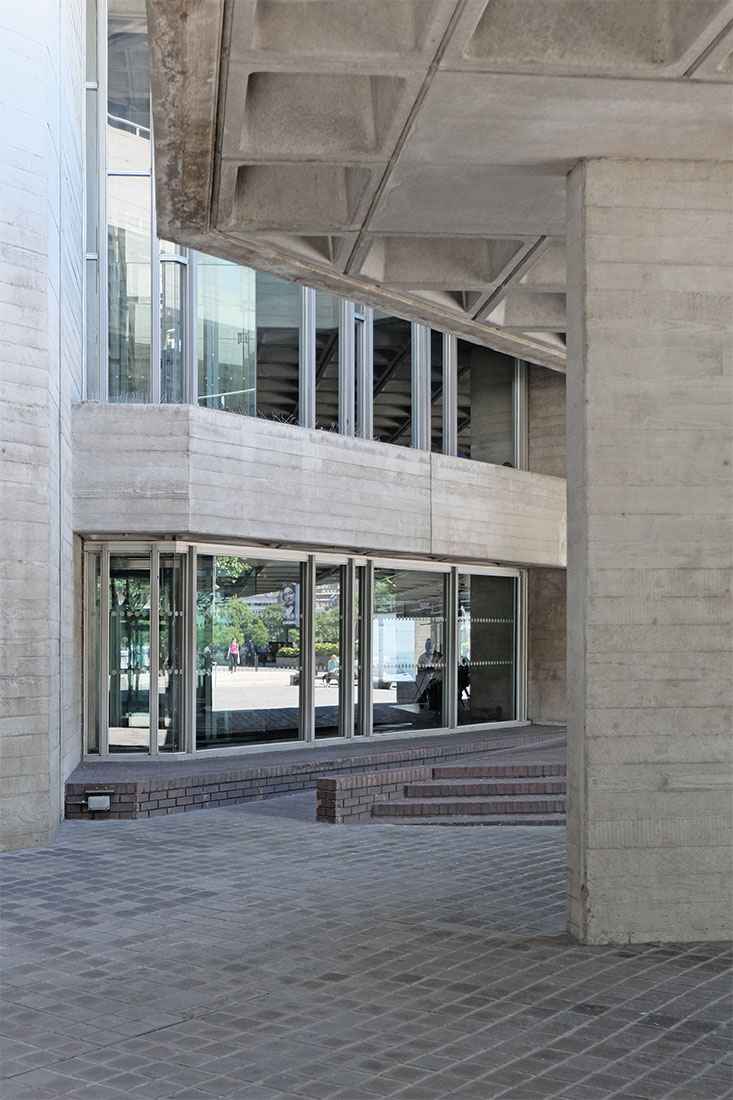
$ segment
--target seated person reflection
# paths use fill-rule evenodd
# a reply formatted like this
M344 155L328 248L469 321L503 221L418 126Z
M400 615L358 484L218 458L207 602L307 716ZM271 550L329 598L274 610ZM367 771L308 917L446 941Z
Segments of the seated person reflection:
M326 674L325 672L323 679L325 684L330 684L332 680L336 683L338 683L339 670L339 659L337 654L332 654L328 661Z

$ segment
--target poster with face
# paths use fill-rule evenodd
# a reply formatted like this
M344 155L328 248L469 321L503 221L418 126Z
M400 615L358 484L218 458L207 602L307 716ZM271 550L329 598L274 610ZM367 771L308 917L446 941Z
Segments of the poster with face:
M283 611L283 623L285 627L295 627L299 626L300 605L300 585L296 583L289 583L284 585L280 592L280 600Z

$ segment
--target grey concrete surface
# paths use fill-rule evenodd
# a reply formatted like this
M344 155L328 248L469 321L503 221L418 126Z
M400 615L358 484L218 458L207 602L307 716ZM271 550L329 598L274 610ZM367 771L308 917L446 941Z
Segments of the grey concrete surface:
M314 791L230 809L144 821L64 822L53 845L0 856L3 885L3 1100L54 1100L59 1097L273 1100L372 1100L376 1098L492 1100L611 1100L719 1100L732 1096L729 951L726 944L578 946L564 935L565 883L564 830L547 828L410 830L376 824L342 830L316 824Z

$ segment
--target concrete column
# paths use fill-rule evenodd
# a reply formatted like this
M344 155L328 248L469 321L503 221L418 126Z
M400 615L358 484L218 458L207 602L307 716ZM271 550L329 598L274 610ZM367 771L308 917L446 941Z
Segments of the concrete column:
M534 722L566 722L566 577L564 569L529 569L528 574L528 718Z
M568 554L569 930L588 943L715 940L730 935L731 715L731 412L731 196L733 167L685 162L591 161L579 164L568 179Z
M3 522L0 568L3 587L3 613L0 625L1 799L1 846L22 847L47 842L61 817L63 779L79 759L81 747L80 547L71 530L71 402L80 398L82 386L82 159L81 136L83 6L80 0L31 0L25 5L5 5L0 16L0 64L13 100L3 106L3 155L0 162L3 215L0 219L0 304L2 355L0 386L0 512Z

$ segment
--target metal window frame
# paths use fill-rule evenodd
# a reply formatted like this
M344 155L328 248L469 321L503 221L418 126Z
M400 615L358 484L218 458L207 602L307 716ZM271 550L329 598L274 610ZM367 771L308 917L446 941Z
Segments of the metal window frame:
M411 322L411 445L413 449L431 451L431 392L430 388L431 354L431 328L422 324Z
M368 559L362 567L360 597L359 647L358 716L357 735L363 737L373 737L373 631L374 609L374 562Z
M310 553L300 568L301 585L300 662L299 695L300 741L311 743L315 740L315 706L314 695L315 673L315 586L316 556Z
M513 442L513 458L514 466L519 469L528 470L528 365L523 359L514 358L515 367L512 394Z
M299 344L299 426L311 429L316 428L316 290L303 286L301 290L301 314Z
M458 338L454 335L443 332L443 380L443 432L442 451L444 455L457 456L457 408L458 386L457 376L458 348Z
M338 383L338 405L339 433L350 438L355 435L354 407L355 403L355 307L353 302L339 298Z
M373 436L373 308L363 307L355 314L356 336L356 435L361 438L371 440Z
M109 400L109 369L108 365L109 343L108 327L109 323L108 255L107 136L108 66L107 46L108 36L108 11L107 0L98 0L97 15L97 82L98 92L97 115L97 140L99 201L98 208L99 227L98 238L98 298L97 305L98 319L97 364L99 401L106 404Z
M354 679L353 672L355 661L355 602L356 568L354 560L350 559L346 564L340 566L340 649L339 660L340 664L339 685L339 736L348 739L354 739Z

